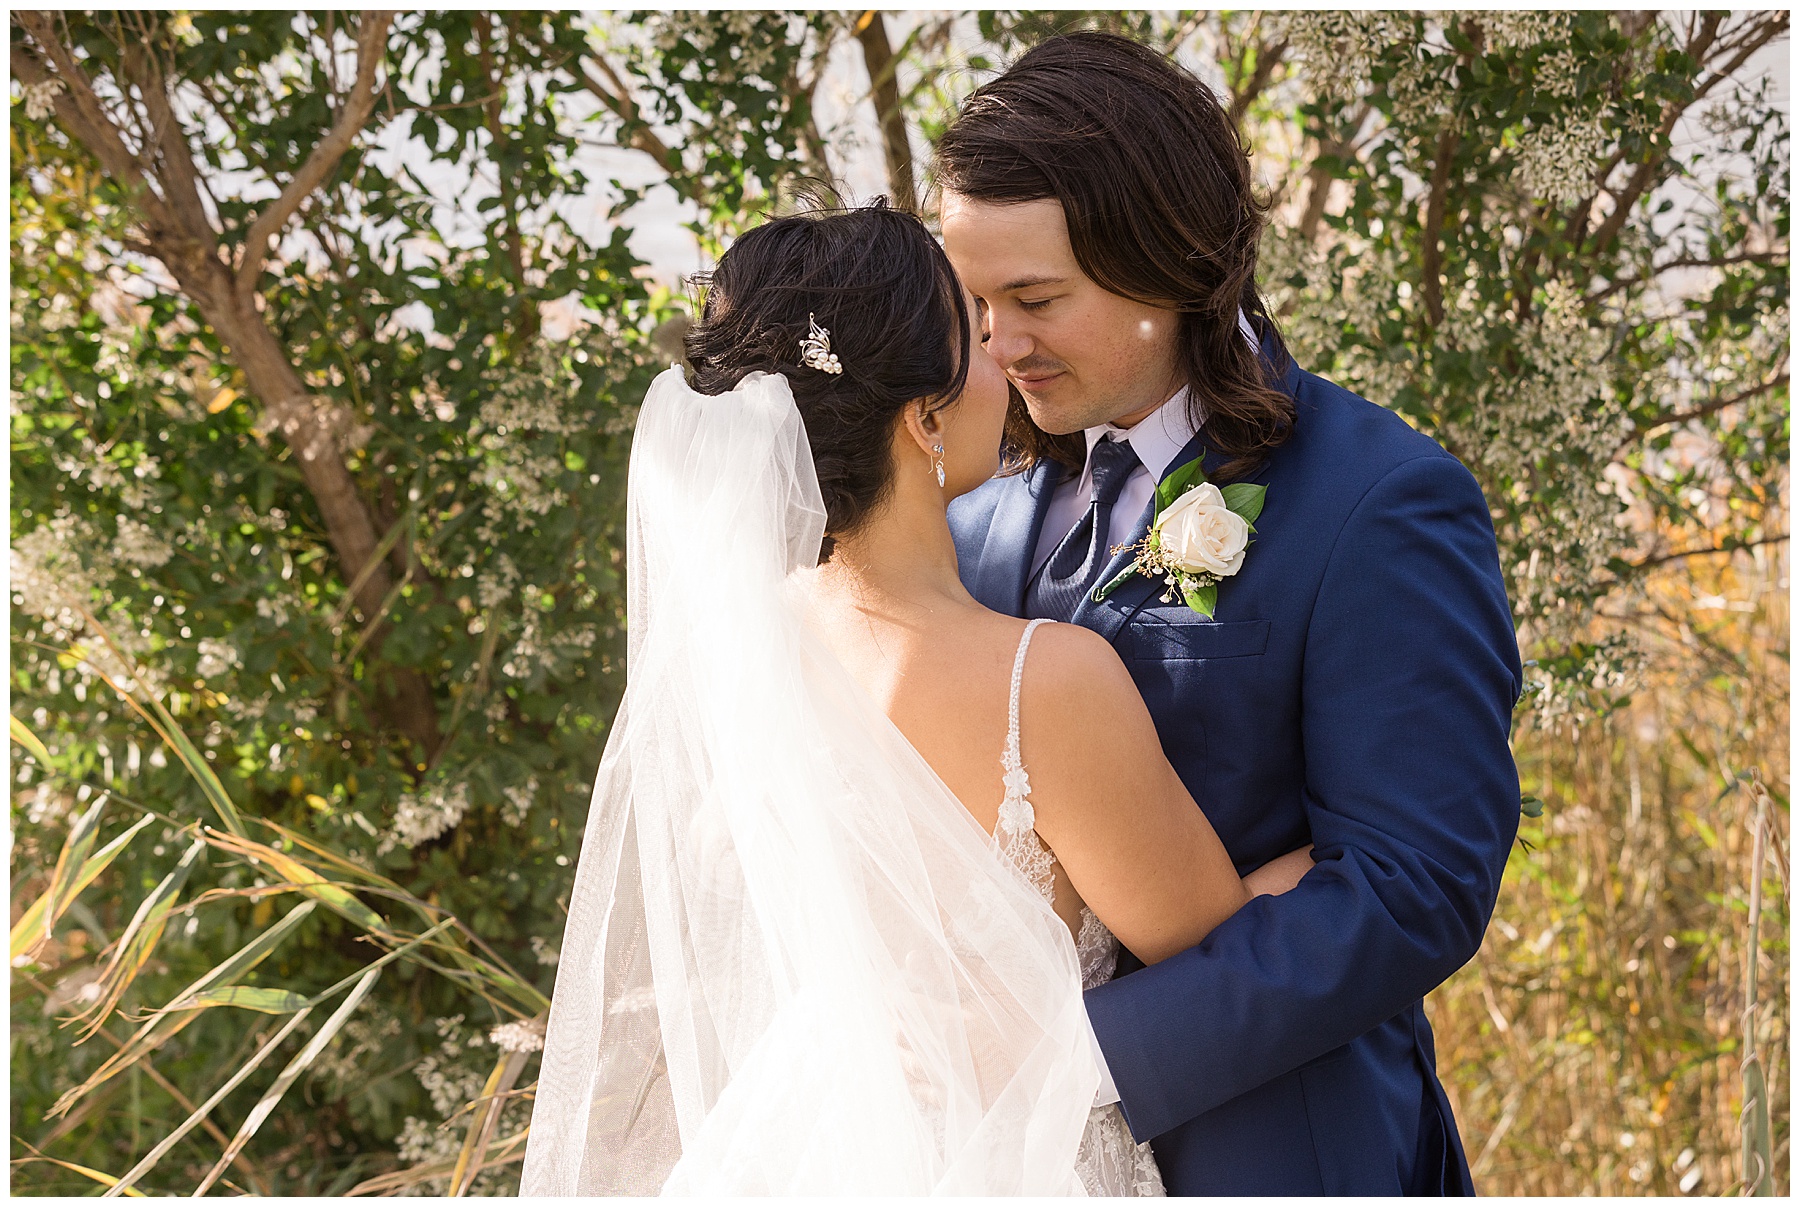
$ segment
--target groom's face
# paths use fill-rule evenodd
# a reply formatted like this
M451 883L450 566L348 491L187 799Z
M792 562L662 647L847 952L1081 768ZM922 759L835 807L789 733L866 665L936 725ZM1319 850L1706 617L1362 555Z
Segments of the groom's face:
M948 192L943 197L942 228L945 249L959 275L976 299L986 349L1023 395L1034 421L1048 433L1064 434L1109 422L1128 427L1155 410L1180 387L1177 313L1112 294L1084 274L1074 256L1061 203L1053 199L1004 204L982 202Z

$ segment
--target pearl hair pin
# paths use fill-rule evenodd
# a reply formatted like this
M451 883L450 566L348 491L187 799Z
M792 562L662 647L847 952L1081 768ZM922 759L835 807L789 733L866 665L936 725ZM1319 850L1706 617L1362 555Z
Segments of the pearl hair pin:
M831 351L829 330L819 325L813 314L809 313L809 335L800 341L801 362L804 366L833 375L839 375L844 371L839 358Z

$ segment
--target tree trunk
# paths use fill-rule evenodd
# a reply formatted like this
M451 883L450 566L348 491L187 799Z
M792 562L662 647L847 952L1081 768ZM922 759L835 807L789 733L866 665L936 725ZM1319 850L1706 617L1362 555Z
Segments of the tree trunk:
M872 97L882 134L890 190L894 207L912 213L918 206L910 144L898 87L897 69L882 15L873 9L865 13L856 30L871 83Z
M384 563L370 564L380 540L356 482L345 463L339 441L343 417L327 408L304 387L285 350L251 303L236 296L233 274L222 262L186 240L158 238L163 232L149 231L150 241L181 286L225 343L228 355L243 372L251 393L263 401L273 426L294 451L304 483L318 506L329 540L348 584L362 578L353 600L366 618L375 619L395 581ZM381 715L422 750L428 763L441 742L435 698L426 680L413 669L380 665L373 658L389 627L381 622L365 647Z

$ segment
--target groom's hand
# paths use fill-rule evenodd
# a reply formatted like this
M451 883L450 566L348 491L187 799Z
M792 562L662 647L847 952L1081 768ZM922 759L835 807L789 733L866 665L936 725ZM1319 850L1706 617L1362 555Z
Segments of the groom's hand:
M1293 889L1313 866L1312 845L1308 845L1287 853L1261 866L1242 878L1244 886L1251 895L1278 895Z

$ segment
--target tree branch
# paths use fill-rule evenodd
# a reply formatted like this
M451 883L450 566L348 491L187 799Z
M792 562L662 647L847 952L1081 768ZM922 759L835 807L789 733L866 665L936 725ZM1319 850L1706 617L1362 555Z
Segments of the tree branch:
M294 450L302 479L317 506L345 577L363 584L355 596L366 615L377 615L393 581L378 562L366 575L377 541L359 486L345 462L339 440L346 416L326 399L315 398L300 379L287 349L254 306L254 284L268 241L300 204L291 194L300 183L321 184L372 110L376 91L370 85L392 14L365 15L359 44L358 81L333 127L287 190L258 220L246 250L245 269L234 275L195 192L180 183L181 173L195 170L191 152L171 110L159 68L143 60L142 38L120 52L125 63L111 78L129 105L134 92L141 94L132 112L149 132L140 155L131 155L70 51L56 39L53 24L44 14L21 14L15 18L59 68L52 78L32 55L14 44L15 71L26 81L61 78L66 91L55 99L56 113L69 137L124 182L137 185L132 214L141 237L126 242L158 260L215 332L267 411L270 424ZM409 667L377 667L375 684L385 717L429 756L440 742L435 702L426 679ZM368 643L371 656L388 629L377 625Z
M537 333L537 313L527 297L523 240L518 213L518 201L512 177L503 170L499 174L499 187L504 226L501 241L513 274L516 293L514 319L519 336L527 340ZM479 60L484 79L493 89L483 109L484 121L492 142L492 157L496 164L503 162L508 140L501 118L501 111L505 84L503 75L496 71L494 29L487 13L477 11L472 18L479 41Z
M149 47L141 44L127 48L120 61L126 78L138 88L150 123L144 153L155 152L157 167L155 177L180 228L181 235L198 247L216 244L218 234L207 216L198 175L185 133L171 105L161 69Z
M1459 136L1453 123L1447 121L1438 139L1422 232L1421 289L1428 322L1434 330L1443 321L1442 250L1441 234L1447 205L1452 163L1459 143Z
M606 108L624 122L623 132L628 146L649 155L666 171L672 167L670 150L642 118L637 104L630 96L629 90L604 57L596 56L595 60L601 70L618 91L614 93L591 77L580 62L573 65L573 74L579 83L598 98Z
M119 129L106 112L86 74L57 35L51 14L40 12L18 12L14 18L56 70L49 72L43 59L32 54L30 49L16 42L11 49L11 65L15 77L28 86L59 79L64 90L53 99L53 114L98 160L106 171L140 189L141 202L156 220L167 220L168 212L161 195L150 185L143 162L125 145Z
M1679 257L1653 266L1646 275L1626 277L1614 282L1604 289L1586 298L1589 304L1600 302L1619 291L1648 281L1665 272L1685 268L1723 267L1745 263L1770 263L1788 258L1789 252L1784 251L1746 252L1717 257Z
M864 61L871 83L871 94L882 135L890 193L895 207L910 213L916 211L918 203L915 186L912 154L897 82L898 58L893 54L882 14L876 10L866 10L856 24L854 32L862 48Z
M1788 28L1789 19L1785 11L1767 19L1759 26L1753 25L1741 40L1728 44L1737 50L1724 65L1696 84L1693 95L1685 103L1669 105L1659 129L1657 141L1666 141L1681 116L1745 63L1752 54ZM1595 234L1592 249L1596 254L1605 249L1628 221L1632 209L1652 183L1659 167L1667 161L1666 152L1638 165L1622 190L1616 196L1613 210ZM1718 31L1727 14L1707 13L1702 19L1698 33L1685 51L1698 65L1718 42Z
M1332 182L1336 178L1327 170L1317 165L1318 159L1328 156L1341 159L1353 159L1359 149L1355 141L1372 110L1372 105L1364 100L1348 125L1348 137L1319 140L1319 150L1307 174L1309 189L1306 208L1296 229L1303 239L1309 242L1313 240L1324 217Z
M256 217L247 235L235 285L240 299L247 299L256 287L269 251L269 245L304 201L330 174L372 115L380 89L374 83L377 67L385 55L387 35L394 16L393 12L364 12L357 38L358 53L356 78L343 102L331 129L320 140L280 195Z
M1631 571L1640 571L1671 562L1697 556L1722 553L1731 553L1782 542L1788 540L1788 534L1782 533L1750 541L1727 541L1724 545L1693 548L1650 557L1628 564Z
M1271 45L1255 42L1255 65L1249 78L1241 88L1234 88L1227 115L1234 127L1239 127L1250 106L1271 81L1275 70L1282 64L1289 42L1284 38Z
M1639 434L1667 424L1683 423L1708 416L1745 401L1785 387L1789 384L1789 374L1782 373L1771 379L1732 395L1716 399L1687 410L1669 410L1639 422L1636 426Z

